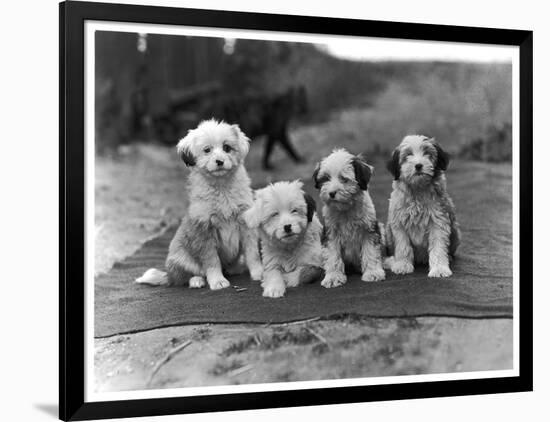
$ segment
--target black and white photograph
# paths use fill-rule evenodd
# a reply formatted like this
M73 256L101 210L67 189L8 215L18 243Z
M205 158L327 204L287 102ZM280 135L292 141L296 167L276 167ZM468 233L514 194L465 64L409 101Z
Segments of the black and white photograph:
M105 401L123 392L133 398L218 391L227 392L313 387L312 380L344 385L503 376L517 371L517 318L514 314L517 289L517 192L517 51L514 47L356 37L337 37L246 31L101 23L88 30L87 128L88 174L94 177L88 192L87 225L94 235L87 262L93 270L87 285L92 296L93 343L88 345L89 395Z
M452 3L433 0L366 2L215 0L32 0L5 3L2 26L2 205L2 372L4 405L0 413L5 421L99 420L215 422L343 421L438 422L547 420L550 381L547 250L550 236L547 114L550 85L550 29L542 3L463 0Z

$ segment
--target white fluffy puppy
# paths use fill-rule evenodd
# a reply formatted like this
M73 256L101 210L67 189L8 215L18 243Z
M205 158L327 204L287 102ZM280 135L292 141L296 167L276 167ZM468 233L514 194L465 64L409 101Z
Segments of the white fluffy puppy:
M449 260L455 253L460 242L461 234L456 220L454 204L447 192L445 172L449 162L448 154L430 137L419 135L411 135L405 137L394 151L391 159L388 163L388 168L394 177L393 188L389 202L389 211L387 225L387 242L390 256L386 261L386 266L397 274L406 274L414 271L414 263L429 263L429 277L448 277L452 275L449 265Z
M283 296L287 287L294 287L301 283L313 281L322 275L322 249L321 242L322 226L315 212L316 205L312 197L302 190L303 183L299 181L291 182L278 182L256 191L254 205L243 214L248 226L259 229L263 269L263 296L276 298Z
M253 197L249 177L243 165L244 159L249 149L249 140L237 126L214 120L208 120L201 123L178 143L177 152L190 170L188 182L189 196L189 208L170 245L166 264L168 284L180 284L187 273L192 273L188 286L195 288L203 287L207 283L211 289L221 289L231 285L223 274L235 274L243 271L243 257L246 262L252 279L260 280L262 275L262 267L259 254L257 231L249 229L242 217L244 211L253 205ZM150 284L164 284L161 282L151 282L144 276L141 281Z
M379 281L385 279L385 272L382 265L382 254L384 247L383 225L377 221L375 208L367 189L372 172L372 167L367 164L362 156L355 156L343 149L337 149L319 163L314 172L313 177L316 188L320 189L320 197L324 205L322 211L327 234L326 257L324 268L326 273L321 285L328 288L339 286L346 283L345 264L361 271L363 281Z

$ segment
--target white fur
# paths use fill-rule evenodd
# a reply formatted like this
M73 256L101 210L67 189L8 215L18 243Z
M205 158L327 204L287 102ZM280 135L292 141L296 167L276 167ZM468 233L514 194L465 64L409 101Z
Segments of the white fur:
M237 126L213 120L202 122L177 144L177 151L190 167L190 175L187 183L189 191L189 207L170 245L166 264L169 284L181 283L185 273L192 273L189 283L190 288L200 288L208 284L211 289L221 289L230 285L224 274L237 273L243 270L243 255L253 280L261 280L262 268L259 255L257 232L248 228L242 217L243 212L253 204L253 198L249 178L243 164L249 149L249 140Z
M327 288L340 286L346 282L345 263L361 271L363 281L379 281L385 279L385 272L382 266L382 256L384 247L383 230L382 224L377 221L375 208L365 184L361 188L353 162L358 160L362 169L368 168L368 173L372 172L372 167L368 166L362 158L354 156L345 150L341 149L335 151L320 162L314 174L314 178L320 191L320 197L324 205L322 211L327 231L327 242L325 254L325 276L321 284Z
M445 172L447 164L438 164L439 156L444 153L433 139L419 135L411 135L405 137L394 153L393 164L389 165L397 178L393 183L393 189L389 202L389 210L386 234L388 247L393 255L386 260L385 266L397 274L405 274L413 272L415 263L429 263L429 277L448 277L452 275L449 263L459 244L461 235L456 219L453 201L447 193Z
M141 284L145 284L157 286L160 285L164 285L168 284L168 280L166 272L160 271L154 268L150 268L140 277L135 280L136 283Z
M321 274L322 268L322 254L321 239L322 227L315 213L309 223L307 217L307 205L300 180L292 182L278 182L257 191L253 207L244 213L244 217L250 227L259 229L263 265L264 269L262 286L263 290L263 296L276 298L283 296L287 287L294 287L301 283L310 281Z

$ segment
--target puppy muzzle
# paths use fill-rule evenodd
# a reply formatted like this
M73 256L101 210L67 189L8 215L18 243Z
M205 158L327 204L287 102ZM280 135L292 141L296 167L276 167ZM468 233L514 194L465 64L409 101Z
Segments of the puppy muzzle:
M330 207L333 207L340 210L349 208L351 205L349 199L340 194L336 191L330 191L327 193L321 195L321 198L326 205Z
M233 166L232 162L228 159L224 158L214 158L209 161L207 167L206 165L206 170L212 175L217 177L225 175L232 170Z
M302 230L298 226L291 224L285 224L277 229L275 235L276 239L284 243L293 243L297 241L301 236Z

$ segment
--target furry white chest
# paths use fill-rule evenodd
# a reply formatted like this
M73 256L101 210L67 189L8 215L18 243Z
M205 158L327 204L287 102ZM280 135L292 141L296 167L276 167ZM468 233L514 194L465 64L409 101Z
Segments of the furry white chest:
M436 219L436 214L443 212L437 200L425 197L418 199L410 196L407 201L402 201L400 206L395 209L395 217L405 230L414 249L415 262L427 262L429 245L429 229L434 223Z
M272 244L273 240L268 237L265 233L262 233L262 251L266 267L278 267L279 270L286 273L294 271L301 264L302 258L301 249L301 245L297 246L298 247L292 246L285 247L279 244Z
M216 242L218 247L218 252L223 262L232 263L238 256L241 249L241 243L240 226L236 219L232 220L227 220L221 224L213 227L216 238Z
M367 222L364 220L354 220L340 220L334 229L335 234L334 237L337 238L341 247L343 257L345 262L352 263L359 263L363 243L365 238L368 234L365 229Z
M433 218L432 212L434 205L432 200L428 203L420 201L411 201L403 206L399 211L401 222L408 234L413 244L419 246L425 243L427 235L427 230Z
M354 222L341 222L339 225L338 230L340 242L345 256L352 259L355 247L357 245L361 243L361 239L363 232L363 228L359 225Z

